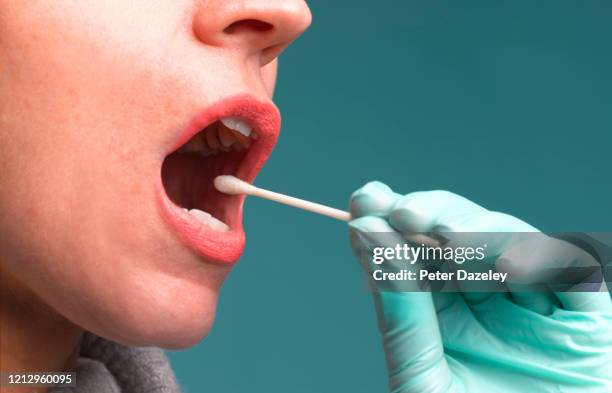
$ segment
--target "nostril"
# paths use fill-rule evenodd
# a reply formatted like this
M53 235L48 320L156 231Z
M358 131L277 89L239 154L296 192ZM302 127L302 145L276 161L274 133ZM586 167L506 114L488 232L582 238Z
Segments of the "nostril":
M273 30L274 26L269 23L254 19L243 19L245 20L240 20L231 24L222 31L227 34L233 34L243 32L267 32Z

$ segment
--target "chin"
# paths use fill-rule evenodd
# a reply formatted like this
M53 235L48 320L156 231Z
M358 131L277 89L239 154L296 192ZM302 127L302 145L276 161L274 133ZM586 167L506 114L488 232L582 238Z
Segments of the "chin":
M107 297L110 301L93 308L94 312L88 313L95 319L76 322L85 329L104 338L126 345L137 346L155 346L167 349L184 349L194 346L205 338L213 326L222 278L213 281L209 280L211 275L208 271L205 278L196 276L189 279L166 276L152 275L148 281L140 276L137 282L126 281L122 291L115 287L113 297Z
M93 331L94 333L111 340L125 345L136 346L155 346L173 350L189 348L197 344L207 336L214 323L216 306L216 299L207 299L211 304L205 304L200 307L183 306L179 309L166 307L165 311L160 307L156 307L157 313L152 306L146 310L136 310L130 318L119 316L111 329L102 328L99 332Z
M174 350L190 348L203 340L208 334L214 325L217 299L215 295L214 299L209 298L195 303L206 303L204 304L193 304L184 306L179 310L175 307L169 311L167 315L156 315L150 316L150 323L153 327L147 328L142 336L143 342L139 345L151 345Z

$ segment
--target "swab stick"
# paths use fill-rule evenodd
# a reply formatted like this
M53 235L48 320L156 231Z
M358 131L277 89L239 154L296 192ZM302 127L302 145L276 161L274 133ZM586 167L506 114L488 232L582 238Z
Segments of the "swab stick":
M217 190L223 193L232 195L243 194L260 197L280 203L323 215L343 221L350 221L351 217L350 213L342 210L337 209L320 204L308 201L271 191L259 188L243 181L233 176L227 175L221 175L214 178L214 185Z
M214 178L214 185L217 190L225 194L236 195L244 194L259 197L315 213L323 215L343 221L349 221L352 219L349 212L293 197L279 193L259 188L230 175L221 175ZM418 244L423 244L432 247L440 247L440 241L425 234L416 233L414 234L405 234L404 237L408 240Z

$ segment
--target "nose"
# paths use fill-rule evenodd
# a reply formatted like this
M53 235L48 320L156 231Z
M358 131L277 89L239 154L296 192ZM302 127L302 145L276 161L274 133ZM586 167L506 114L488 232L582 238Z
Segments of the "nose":
M261 65L265 65L277 56L311 24L311 13L304 0L205 0L200 2L193 21L193 31L198 40L207 45L219 47L226 47L239 50L249 56L259 56Z

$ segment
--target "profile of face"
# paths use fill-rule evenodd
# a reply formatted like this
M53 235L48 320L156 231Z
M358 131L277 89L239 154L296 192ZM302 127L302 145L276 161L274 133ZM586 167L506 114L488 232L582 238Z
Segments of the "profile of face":
M220 174L231 174L252 181L274 147L281 120L271 100L276 74L276 56L308 27L311 16L303 0L139 0L72 1L8 0L0 3L0 269L16 283L31 292L76 325L110 339L133 345L157 345L170 348L186 347L202 339L212 325L220 286L244 247L245 237L242 228L242 197L222 195L213 188L213 178Z

